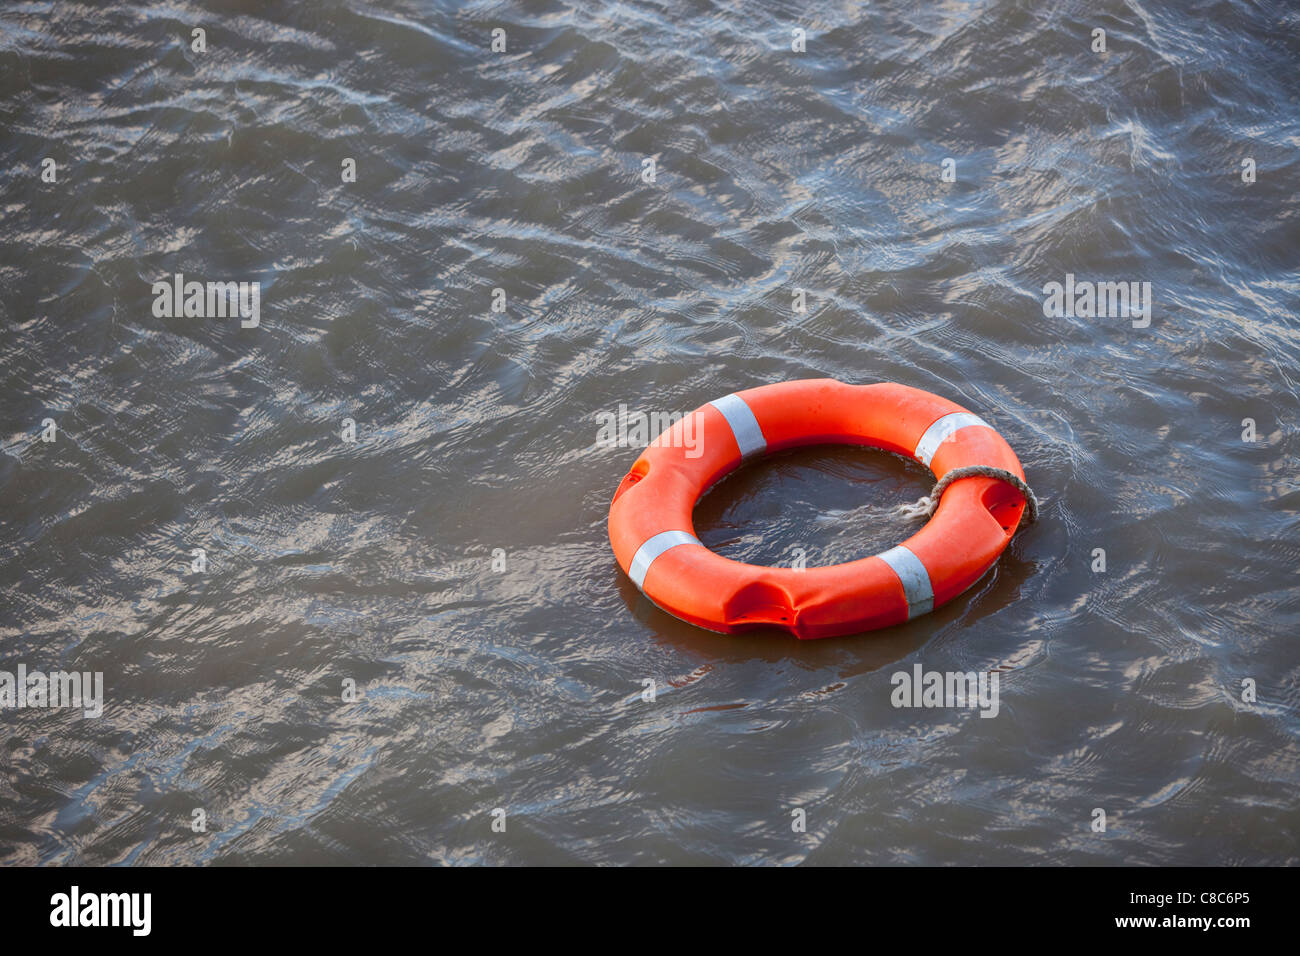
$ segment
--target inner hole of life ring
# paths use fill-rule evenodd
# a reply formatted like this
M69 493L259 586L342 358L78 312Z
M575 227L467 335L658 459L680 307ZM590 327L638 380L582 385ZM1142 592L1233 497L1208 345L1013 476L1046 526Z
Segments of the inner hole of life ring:
M917 461L879 449L856 445L819 445L791 450L748 462L708 490L696 503L693 516L696 536L716 554L749 564L779 567L835 565L883 552L915 533L919 523L900 514L899 505L912 503L932 488L935 476Z

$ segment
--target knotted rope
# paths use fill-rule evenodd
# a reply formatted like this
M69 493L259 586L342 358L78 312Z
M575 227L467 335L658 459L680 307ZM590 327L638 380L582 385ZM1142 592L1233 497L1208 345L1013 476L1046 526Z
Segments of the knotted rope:
M899 510L902 515L909 518L928 517L934 513L938 506L942 495L949 485L960 479L977 476L994 478L1012 485L1022 494L1026 502L1028 514L1028 523L1036 523L1039 513L1039 502L1029 486L1018 476L1004 469L981 465L973 465L954 469L946 473L942 479L937 482L929 495L921 498L915 503L900 506Z

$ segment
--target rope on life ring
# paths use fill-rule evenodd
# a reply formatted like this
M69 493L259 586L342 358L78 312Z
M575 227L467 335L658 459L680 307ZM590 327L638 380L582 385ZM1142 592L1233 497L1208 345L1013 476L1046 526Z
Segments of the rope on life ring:
M970 477L991 477L1005 482L1016 488L1023 496L1027 504L1028 514L1027 525L1037 521L1041 504L1026 482L1013 473L1004 469L983 465L971 465L953 469L947 473L935 485L928 496L924 496L914 503L900 506L899 511L904 517L915 518L928 518L936 511L943 492L955 481Z

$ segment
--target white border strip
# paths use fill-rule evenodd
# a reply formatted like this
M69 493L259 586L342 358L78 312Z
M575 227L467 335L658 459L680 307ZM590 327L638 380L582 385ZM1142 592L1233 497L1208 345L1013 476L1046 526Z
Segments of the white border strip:
M930 612L933 608L933 589L927 569L918 557L903 545L899 545L879 555L894 571L902 584L908 605L908 620Z
M736 394L732 393L708 403L717 409L728 422L741 452L742 461L752 456L766 451L767 445L765 438L754 414L745 401Z
M942 416L926 429L916 447L914 457L927 467L943 442L954 435L959 430L967 427L976 426L993 427L978 416L968 412L957 412Z
M695 536L687 532L678 530L662 532L654 535L641 545L633 557L628 572L629 576L639 589L642 589L643 583L651 565L657 557L674 547L684 544L703 544Z

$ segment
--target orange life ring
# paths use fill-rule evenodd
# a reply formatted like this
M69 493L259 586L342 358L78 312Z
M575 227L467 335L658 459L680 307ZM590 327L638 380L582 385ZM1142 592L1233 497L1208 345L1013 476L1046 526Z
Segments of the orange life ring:
M750 565L713 554L694 535L692 512L697 499L721 478L755 456L813 444L846 443L876 447L921 461L940 479L954 469L979 465L1003 470L1025 480L1017 455L991 426L968 410L934 394L898 384L851 385L828 379L792 381L740 391L702 406L659 435L642 453L619 485L609 509L608 530L617 562L646 596L672 615L703 628L730 634L758 627L782 628L803 639L831 637L900 624L953 599L972 585L997 561L1020 523L1028 501L1015 486L991 476L962 477L949 486L932 518L915 535L885 553L834 566L801 569Z

